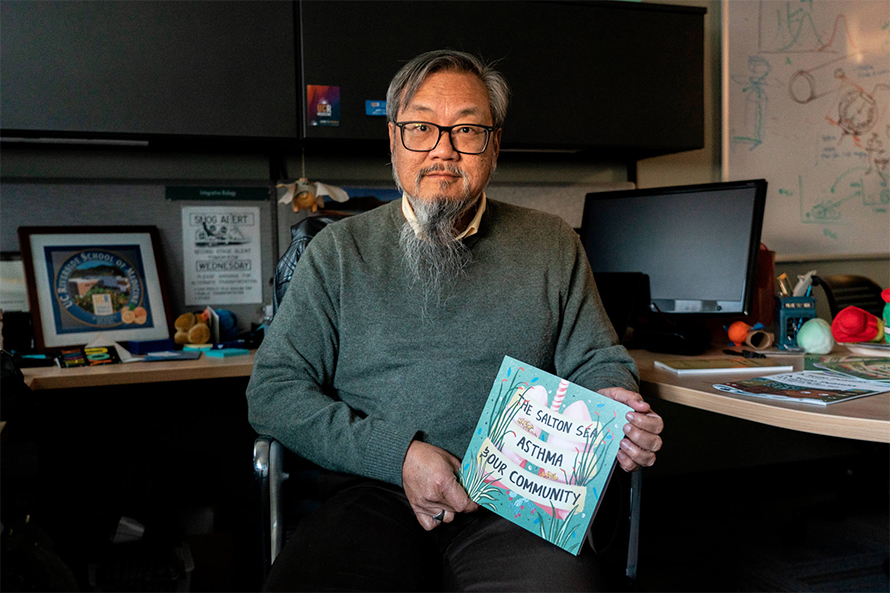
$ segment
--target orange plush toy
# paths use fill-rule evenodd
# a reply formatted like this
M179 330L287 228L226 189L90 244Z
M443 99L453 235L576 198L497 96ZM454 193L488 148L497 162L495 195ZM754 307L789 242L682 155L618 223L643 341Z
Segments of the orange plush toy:
M749 330L751 330L751 326L742 321L736 321L731 324L728 329L727 332L729 340L736 345L740 346L744 343L748 335Z
M858 307L848 306L840 311L835 318L831 326L832 334L837 342L878 342L883 340L884 334L884 322L874 315Z

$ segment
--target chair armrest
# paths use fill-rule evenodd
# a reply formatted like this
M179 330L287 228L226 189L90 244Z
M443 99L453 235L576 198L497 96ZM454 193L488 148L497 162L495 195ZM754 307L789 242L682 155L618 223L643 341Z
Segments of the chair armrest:
M629 521L629 537L626 570L626 576L631 579L635 579L637 574L638 560L640 513L641 501L642 469L631 473Z
M273 438L265 435L260 435L254 442L254 474L255 490L258 501L257 508L258 513L257 532L262 552L263 581L267 575L272 564L284 545L284 529L282 491L283 482L290 476L283 470L283 446Z

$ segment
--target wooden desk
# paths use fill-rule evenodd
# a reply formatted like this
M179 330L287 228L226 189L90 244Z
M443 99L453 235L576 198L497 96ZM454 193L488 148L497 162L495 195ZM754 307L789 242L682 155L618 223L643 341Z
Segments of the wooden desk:
M59 368L55 367L27 368L22 370L27 385L33 390L39 390L119 385L237 377L247 377L251 374L254 362L255 350L247 355L225 358L217 358L204 355L195 360L148 362L139 362L91 367Z
M631 352L639 367L641 379L641 392L647 399L656 398L712 412L783 428L831 436L890 443L890 392L825 406L780 402L758 398L735 395L716 390L711 385L735 378L752 378L763 374L756 371L733 374L714 374L682 377L667 371L654 368L654 360L683 357L637 350ZM803 357L782 357L779 361L793 363L795 372L803 370ZM716 352L702 356L720 357Z
M678 357L635 349L632 354L640 370L642 395L647 398L657 398L700 409L778 427L831 436L890 443L890 392L822 407L808 404L788 403L734 395L716 390L711 385L733 378L758 376L757 371L735 374L718 374L683 377L654 368L653 360ZM86 387L250 376L252 370L255 351L247 355L225 359L203 356L198 360L123 364L65 369L53 367L23 369L26 383L34 390ZM803 358L789 358L798 370L803 370ZM705 356L720 356L716 352Z

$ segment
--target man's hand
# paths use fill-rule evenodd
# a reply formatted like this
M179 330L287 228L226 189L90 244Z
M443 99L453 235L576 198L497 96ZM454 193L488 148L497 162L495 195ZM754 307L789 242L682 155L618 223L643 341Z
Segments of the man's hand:
M601 394L630 407L635 411L627 413L629 423L625 425L624 430L626 437L621 440L617 458L622 468L629 472L637 470L642 466L647 467L652 466L655 461L655 453L662 447L662 439L659 435L662 431L664 426L662 418L650 410L649 404L645 402L640 394L618 387L598 390Z
M415 440L410 445L403 463L402 476L403 488L419 522L428 532L440 524L433 518L443 510L444 514L441 522L449 523L454 519L455 513L475 511L480 507L470 499L456 478L461 464L458 459L443 449Z

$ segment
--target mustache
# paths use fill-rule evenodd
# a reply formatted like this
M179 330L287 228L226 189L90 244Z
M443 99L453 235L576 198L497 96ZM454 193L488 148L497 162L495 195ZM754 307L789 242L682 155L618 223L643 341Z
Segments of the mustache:
M415 182L419 184L420 181L423 177L432 173L441 173L446 172L462 179L466 178L466 173L456 165L450 164L438 164L420 169L417 173Z

